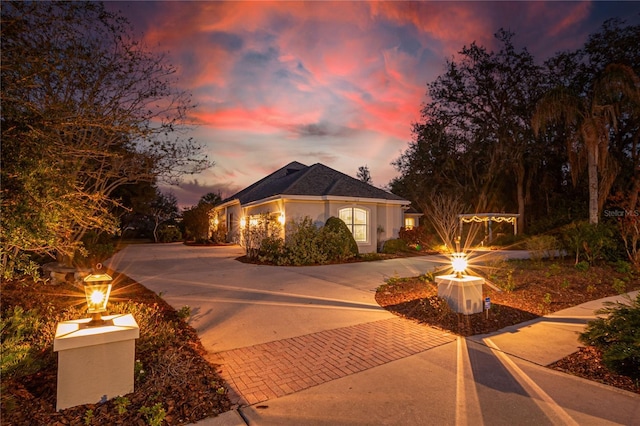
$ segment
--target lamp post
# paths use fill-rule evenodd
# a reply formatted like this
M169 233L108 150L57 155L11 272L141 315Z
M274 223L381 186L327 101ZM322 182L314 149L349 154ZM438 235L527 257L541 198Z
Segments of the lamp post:
M112 286L112 277L105 273L93 273L84 278L84 290L88 307L87 311L91 316L91 321L86 325L90 327L99 326L106 324L101 314L106 311L106 307L108 302ZM102 265L99 264L96 269L100 269Z
M105 312L111 291L113 278L107 274L99 272L102 265L98 264L94 272L83 279L83 283L88 312L92 317L60 322L57 326L53 350L58 353L58 367L56 409L60 410L78 405L95 403L134 391L135 340L139 338L139 327L131 314L108 315L103 318L101 314Z
M457 278L462 278L465 271L468 265L466 254L461 252L457 252L452 254L451 261L451 265L454 272Z
M451 266L453 274L435 277L435 280L438 285L438 296L446 299L453 311L467 315L475 313L482 312L483 306L483 297L482 287L484 283L484 279L478 277L465 274L468 264L467 256L464 252L460 251L458 239L457 245L457 251L451 254Z

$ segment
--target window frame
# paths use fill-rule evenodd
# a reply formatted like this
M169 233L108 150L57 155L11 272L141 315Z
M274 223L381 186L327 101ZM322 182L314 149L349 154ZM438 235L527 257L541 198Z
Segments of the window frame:
M357 206L349 206L338 209L338 217L345 223L355 239L356 243L361 244L365 244L369 243L370 238L369 233L370 213L369 209ZM358 223L356 220L357 217L356 212L364 214L364 223ZM356 233L356 229L360 229L364 230L364 239L358 239ZM343 217L343 212L347 212L345 211L349 211L350 223L346 221Z

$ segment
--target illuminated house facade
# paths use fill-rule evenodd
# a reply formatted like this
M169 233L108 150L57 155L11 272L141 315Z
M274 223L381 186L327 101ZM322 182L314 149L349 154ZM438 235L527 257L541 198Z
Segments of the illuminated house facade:
M400 228L405 226L404 212L408 209L410 202L400 197L351 177L319 163L309 166L296 162L292 162L219 203L213 208L211 220L212 228L225 230L227 242L242 243L242 235L247 226L258 226L260 218L277 221L282 224L308 217L320 228L330 216L340 217L353 233L361 253L377 252L378 244L389 239L397 238Z

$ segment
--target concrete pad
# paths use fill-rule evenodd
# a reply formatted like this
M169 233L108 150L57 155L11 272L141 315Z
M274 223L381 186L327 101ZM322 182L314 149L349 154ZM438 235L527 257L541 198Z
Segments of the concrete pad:
M628 299L623 294L594 301L587 302L528 322L505 328L493 333L470 337L470 340L486 344L487 339L491 340L500 350L539 365L545 366L555 362L575 352L585 345L579 343L578 336L585 329L587 322L596 318L596 311L603 307L605 302L623 302ZM639 292L635 291L628 294L634 299Z
M533 425L552 424L558 419L581 424L633 424L639 416L640 397L596 384L540 367L568 355L578 349L577 333L602 305L601 301L586 304L534 321L487 335L454 341L380 365L278 397L239 409L252 424L279 425L438 424L504 424ZM392 315L378 307L374 299L376 288L389 278L419 275L447 262L443 257L427 256L386 261L312 267L274 267L242 264L233 259L243 254L239 247L188 247L181 244L128 246L108 263L153 291L160 292L176 309L188 304L193 311L192 323L198 330L204 345L214 356L223 350L242 351L267 342L264 346L283 344L290 338L383 320L387 321ZM240 416L234 412L224 416L236 421ZM506 257L525 256L519 253L508 253ZM503 256L499 252L486 257Z
M217 416L204 419L194 423L194 425L201 426L246 426L247 424L237 410L230 410Z
M331 329L390 318L394 315L381 308L375 301L375 289L391 276L412 276L427 272L434 264L429 257L394 259L390 261L304 267L281 267L247 264L234 260L244 252L238 247L191 247L180 244L128 246L111 259L109 266L122 272L159 294L176 309L189 305L192 315L189 322L198 332L204 346L211 352L218 352Z

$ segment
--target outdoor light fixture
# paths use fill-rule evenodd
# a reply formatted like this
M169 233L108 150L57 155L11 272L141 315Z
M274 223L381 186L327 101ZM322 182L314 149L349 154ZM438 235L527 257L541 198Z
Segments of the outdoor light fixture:
M247 223L246 218L247 217L242 217L240 220L240 226L241 228L245 228Z
M285 217L284 213L280 213L280 214L278 218L279 223L282 225L286 224L285 223Z
M84 278L84 289L88 308L88 312L92 317L91 321L86 325L91 326L96 326L104 324L101 313L106 311L106 307L108 302L112 286L112 277L105 273L93 273ZM99 264L96 269L99 270L102 266Z
M451 262L453 270L457 278L461 278L466 269L468 264L466 254L461 252L452 253Z

